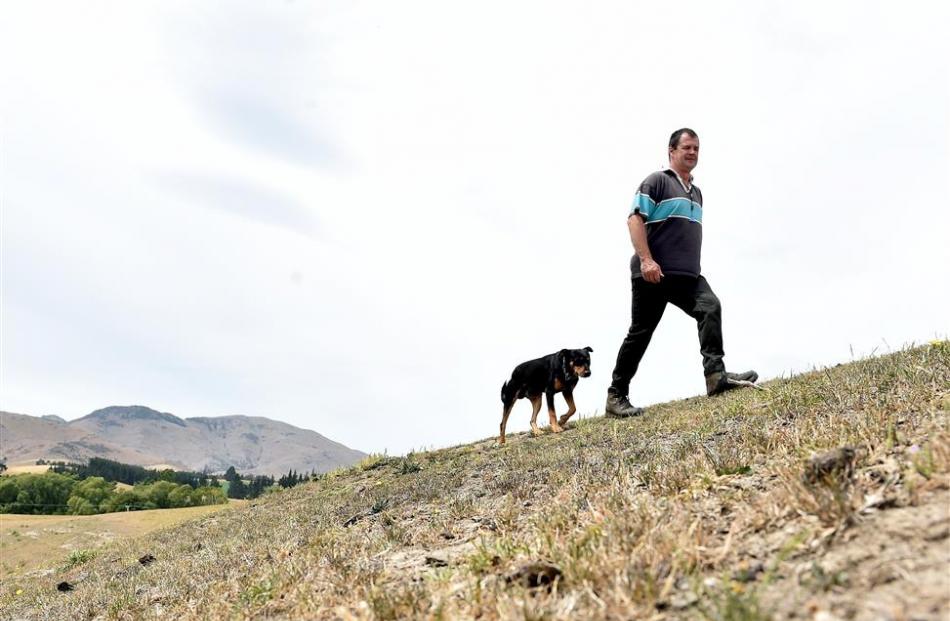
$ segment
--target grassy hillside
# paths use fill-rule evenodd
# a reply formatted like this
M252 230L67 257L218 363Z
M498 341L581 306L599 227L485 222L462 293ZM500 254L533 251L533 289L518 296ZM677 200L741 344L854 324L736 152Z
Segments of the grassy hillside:
M178 527L112 545L92 560L46 576L5 579L0 590L1 618L65 619L102 618L341 618L622 619L634 617L739 619L786 618L895 618L946 619L950 613L950 344L943 342L765 384L767 388L657 405L636 420L582 419L561 434L512 435L504 448L492 440L399 458L369 458L360 466ZM497 428L498 412L485 412L486 431ZM56 584L66 580L76 587L69 593L56 592ZM811 455L844 447L834 455L810 462ZM144 567L136 560L148 553L157 559Z

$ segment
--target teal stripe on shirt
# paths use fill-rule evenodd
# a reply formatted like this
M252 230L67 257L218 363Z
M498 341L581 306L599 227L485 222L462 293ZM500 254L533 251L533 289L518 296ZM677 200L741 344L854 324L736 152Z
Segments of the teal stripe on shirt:
M633 215L635 213L641 213L648 222L656 207L656 203L649 195L638 192L635 196L633 204L629 215Z
M652 209L648 212L641 210L646 218L647 223L659 222L670 217L679 217L686 218L701 224L702 222L702 206L698 203L685 198L672 198L660 202Z

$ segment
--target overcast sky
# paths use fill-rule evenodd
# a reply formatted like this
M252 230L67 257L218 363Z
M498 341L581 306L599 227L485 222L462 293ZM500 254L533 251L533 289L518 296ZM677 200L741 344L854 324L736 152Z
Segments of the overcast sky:
M702 147L695 177L705 196L703 271L723 302L726 366L774 377L948 335L950 268L950 82L947 2L353 2L29 2L0 4L0 206L2 210L2 335L0 383L3 410L73 419L105 406L140 404L183 417L242 414L268 417L317 431L360 451L397 453L472 441L496 434L501 412L499 389L517 363L567 347L593 346L593 374L574 393L581 415L601 414L613 364L630 319L629 260L632 251L625 222L636 187L647 174L665 166L668 135L683 125L698 131ZM632 400L640 406L700 394L704 387L695 323L671 306L656 333L632 386ZM518 402L508 430L527 430L531 405Z

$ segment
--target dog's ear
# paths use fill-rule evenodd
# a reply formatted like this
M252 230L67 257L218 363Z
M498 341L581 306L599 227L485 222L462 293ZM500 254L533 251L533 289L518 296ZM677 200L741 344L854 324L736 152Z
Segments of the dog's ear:
M593 352L594 350L589 346L588 346L583 349L588 352Z
M570 350L565 348L565 349L560 350L557 355L562 358L564 358L568 355Z

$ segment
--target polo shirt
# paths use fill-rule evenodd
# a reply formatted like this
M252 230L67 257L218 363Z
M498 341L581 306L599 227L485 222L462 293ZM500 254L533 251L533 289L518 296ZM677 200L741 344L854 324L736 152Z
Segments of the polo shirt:
M651 254L665 275L685 275L697 277L701 274L700 260L702 240L702 193L694 183L688 190L671 168L650 174L641 184L635 196L628 217L638 213L646 225L647 241ZM631 261L632 277L642 277L640 269L640 258L635 254Z

